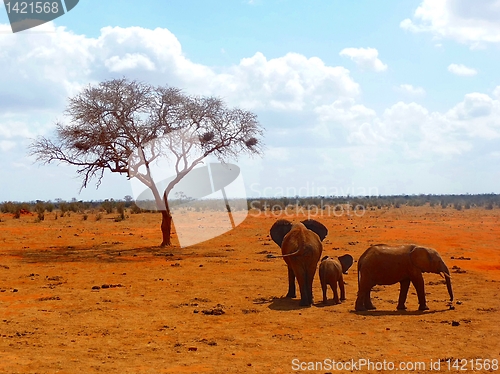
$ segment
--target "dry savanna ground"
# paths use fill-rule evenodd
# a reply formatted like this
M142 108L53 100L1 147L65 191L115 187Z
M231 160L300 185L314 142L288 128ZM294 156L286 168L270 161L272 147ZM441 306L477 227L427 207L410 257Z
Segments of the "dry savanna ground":
M318 275L314 281L315 304L309 308L299 307L299 299L283 299L287 289L287 272L284 260L267 258L267 254L281 252L268 236L270 226L278 217L270 213L252 214L234 230L206 242L188 248L155 246L160 242L159 214L131 214L123 221L115 222L115 215L106 215L98 221L92 212L85 221L80 213L55 219L55 212L45 214L45 220L37 223L34 215L24 214L18 220L7 214L0 216L0 372L13 373L252 373L279 373L304 372L313 368L322 373L346 372L327 367L334 361L386 365L406 363L416 370L407 372L430 372L416 363L434 364L435 372L475 371L482 359L494 373L494 360L500 360L500 247L500 209L474 208L460 211L427 206L368 210L365 215L315 216L330 229L322 253L332 256L350 253L356 260L371 243L416 243L437 249L451 270L455 299L451 310L445 285L437 274L424 274L429 311L419 312L415 290L410 288L406 312L395 311L399 285L376 287L372 293L377 310L359 313L354 311L357 262L346 277L347 301L339 305L321 304L321 291ZM369 367L355 367L352 372L366 372ZM296 221L308 218L299 214L289 218ZM192 213L194 222L204 213Z

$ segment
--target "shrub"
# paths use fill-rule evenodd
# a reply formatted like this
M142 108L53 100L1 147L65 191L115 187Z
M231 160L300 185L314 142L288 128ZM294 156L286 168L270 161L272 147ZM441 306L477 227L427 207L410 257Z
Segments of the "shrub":
M123 202L121 202L117 204L117 213L119 214L116 220L114 221L118 222L117 219L119 219L119 221L123 220L126 218L125 215L125 206Z
M134 203L132 203L130 209L131 213L134 214L138 214L142 212L142 209Z
M101 204L101 209L102 209L108 214L112 213L115 204L113 199L110 200L106 199Z
M41 201L37 201L37 202L34 209L38 216L38 222L42 221L44 220L45 204Z

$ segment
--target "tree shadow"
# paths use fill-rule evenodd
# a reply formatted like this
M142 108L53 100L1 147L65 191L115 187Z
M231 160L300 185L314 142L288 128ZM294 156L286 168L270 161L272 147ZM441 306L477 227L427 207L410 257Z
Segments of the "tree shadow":
M120 248L113 244L106 245L86 246L52 246L46 249L24 249L11 253L15 256L21 258L22 262L33 263L70 262L101 262L112 263L136 261L150 261L152 257L165 257L167 260L176 261L189 254L183 251L178 247L164 247L156 246L152 247L130 248Z

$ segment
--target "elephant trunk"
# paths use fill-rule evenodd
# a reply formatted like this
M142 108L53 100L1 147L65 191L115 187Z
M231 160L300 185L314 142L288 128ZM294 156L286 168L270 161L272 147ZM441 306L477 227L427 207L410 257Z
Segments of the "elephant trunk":
M439 273L443 274L445 279L448 292L450 297L450 301L453 301L454 297L453 296L453 292L451 282L451 278L449 270L447 266L446 266L443 261L441 272Z

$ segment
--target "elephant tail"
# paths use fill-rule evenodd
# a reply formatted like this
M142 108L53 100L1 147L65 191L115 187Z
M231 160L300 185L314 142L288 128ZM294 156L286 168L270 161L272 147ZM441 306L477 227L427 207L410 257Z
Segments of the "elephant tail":
M300 250L301 252L301 247L294 252L288 254L282 255L277 255L269 254L268 253L267 258L280 258L292 256L299 254Z
M362 264L359 260L358 262L358 267L357 271L358 279L358 285L360 284L361 276L361 266Z

